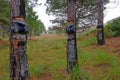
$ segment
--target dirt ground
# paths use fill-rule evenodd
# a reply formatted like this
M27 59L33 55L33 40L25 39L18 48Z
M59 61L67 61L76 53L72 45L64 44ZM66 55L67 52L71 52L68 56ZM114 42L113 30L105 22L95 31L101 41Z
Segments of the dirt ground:
M0 39L0 46L9 45L9 41L8 40L4 40Z
M29 77L32 79L30 80L53 80L52 75L51 77L50 73L46 73L41 76L33 76Z
M120 36L118 37L107 38L105 41L105 46L104 44L103 49L106 49L107 51L112 53L117 56L120 57Z
M120 54L120 36L118 37L106 38L105 41L105 45L103 46L102 47L109 51L113 51L111 52L114 53ZM62 35L50 34L46 34L48 35L43 34L43 35L35 37L32 37L32 40L47 39L51 39L58 38L66 38L66 35ZM4 40L0 39L0 46L9 45L9 40Z
M58 34L41 34L40 36L36 36L31 38L31 40L35 40L46 39L55 39L58 38L56 39L62 38L66 38L67 35L62 34L64 35L61 34L57 35ZM30 40L30 36L28 39Z

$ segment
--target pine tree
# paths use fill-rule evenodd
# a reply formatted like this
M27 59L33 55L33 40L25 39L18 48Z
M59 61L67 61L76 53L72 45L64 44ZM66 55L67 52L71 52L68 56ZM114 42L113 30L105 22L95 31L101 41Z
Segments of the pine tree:
M25 4L24 0L12 0L10 1L11 11L11 21L10 36L10 46L11 44L10 49L10 80L30 80L30 77L28 71L28 65L26 51L27 35L28 31L27 26L25 22L25 16L26 18L25 9Z
M9 1L7 0L0 0L0 34L1 38L3 38L5 34L6 32L7 34L7 30L10 25L9 26L10 22L10 19L9 21L10 16L9 5Z
M68 73L72 74L73 72L74 74L74 70L77 65L78 67L78 63L77 50L76 35L76 21L75 23L76 19L76 15L75 6L76 1L74 0L67 0L68 4L68 24L69 24L66 30L67 34L68 32L67 45L67 69ZM72 80L74 80L73 78Z
M103 4L103 0L99 0L97 1L98 5L98 18L97 19L98 23L97 28L97 43L98 45L102 45L105 44L104 35L103 21L104 14L103 11L104 7Z

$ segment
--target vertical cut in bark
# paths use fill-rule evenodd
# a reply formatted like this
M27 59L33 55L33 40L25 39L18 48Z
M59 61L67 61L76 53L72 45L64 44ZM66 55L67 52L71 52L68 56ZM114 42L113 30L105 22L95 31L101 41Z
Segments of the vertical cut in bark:
M11 20L10 35L10 80L30 80L30 77L28 71L28 65L26 52L27 36L28 31L27 26L25 22L25 1L23 0L10 0L11 12Z

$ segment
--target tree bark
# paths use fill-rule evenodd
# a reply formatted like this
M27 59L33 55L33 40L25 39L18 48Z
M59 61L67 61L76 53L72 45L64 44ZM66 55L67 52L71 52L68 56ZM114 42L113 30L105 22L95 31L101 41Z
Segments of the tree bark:
M10 0L11 12L11 21L10 36L10 80L30 80L30 77L28 71L28 65L26 51L27 37L27 33L26 29L27 29L25 22L25 1L23 0Z
M73 72L73 68L78 64L77 49L76 38L76 24L75 26L76 22L76 13L75 6L76 0L67 0L68 5L67 3L68 9L68 26L66 30L68 34L67 45L67 69L68 73L72 73Z
M23 0L12 0L10 1L11 9L11 15L12 19L15 18L19 18L20 17L25 18L26 14L25 16L25 1Z
M104 27L103 23L104 13L103 12L104 8L103 4L103 0L97 0L98 6L98 18L97 22L98 20L97 31L97 44L100 45L104 45L105 44L104 35L104 30L103 25Z

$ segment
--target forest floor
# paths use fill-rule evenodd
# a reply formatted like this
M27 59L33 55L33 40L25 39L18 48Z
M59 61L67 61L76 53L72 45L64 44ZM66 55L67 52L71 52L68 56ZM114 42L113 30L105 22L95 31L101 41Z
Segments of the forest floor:
M92 34L86 34L83 36L78 36L77 40L78 56L79 62L80 74L79 74L82 78L84 80L120 80L120 41L120 37L117 37L107 38L105 41L106 44L104 46L100 46L96 45L96 36ZM42 35L38 37L33 37L32 40L28 40L27 49L28 60L29 66L29 71L31 78L31 80L69 80L68 76L66 72L66 35ZM9 73L8 75L9 69L9 41L7 40L1 40L0 38L0 80L9 80Z
M107 38L106 41L105 47L109 49L108 50L112 51L113 53L118 54L120 55L120 37L113 37L111 38Z

